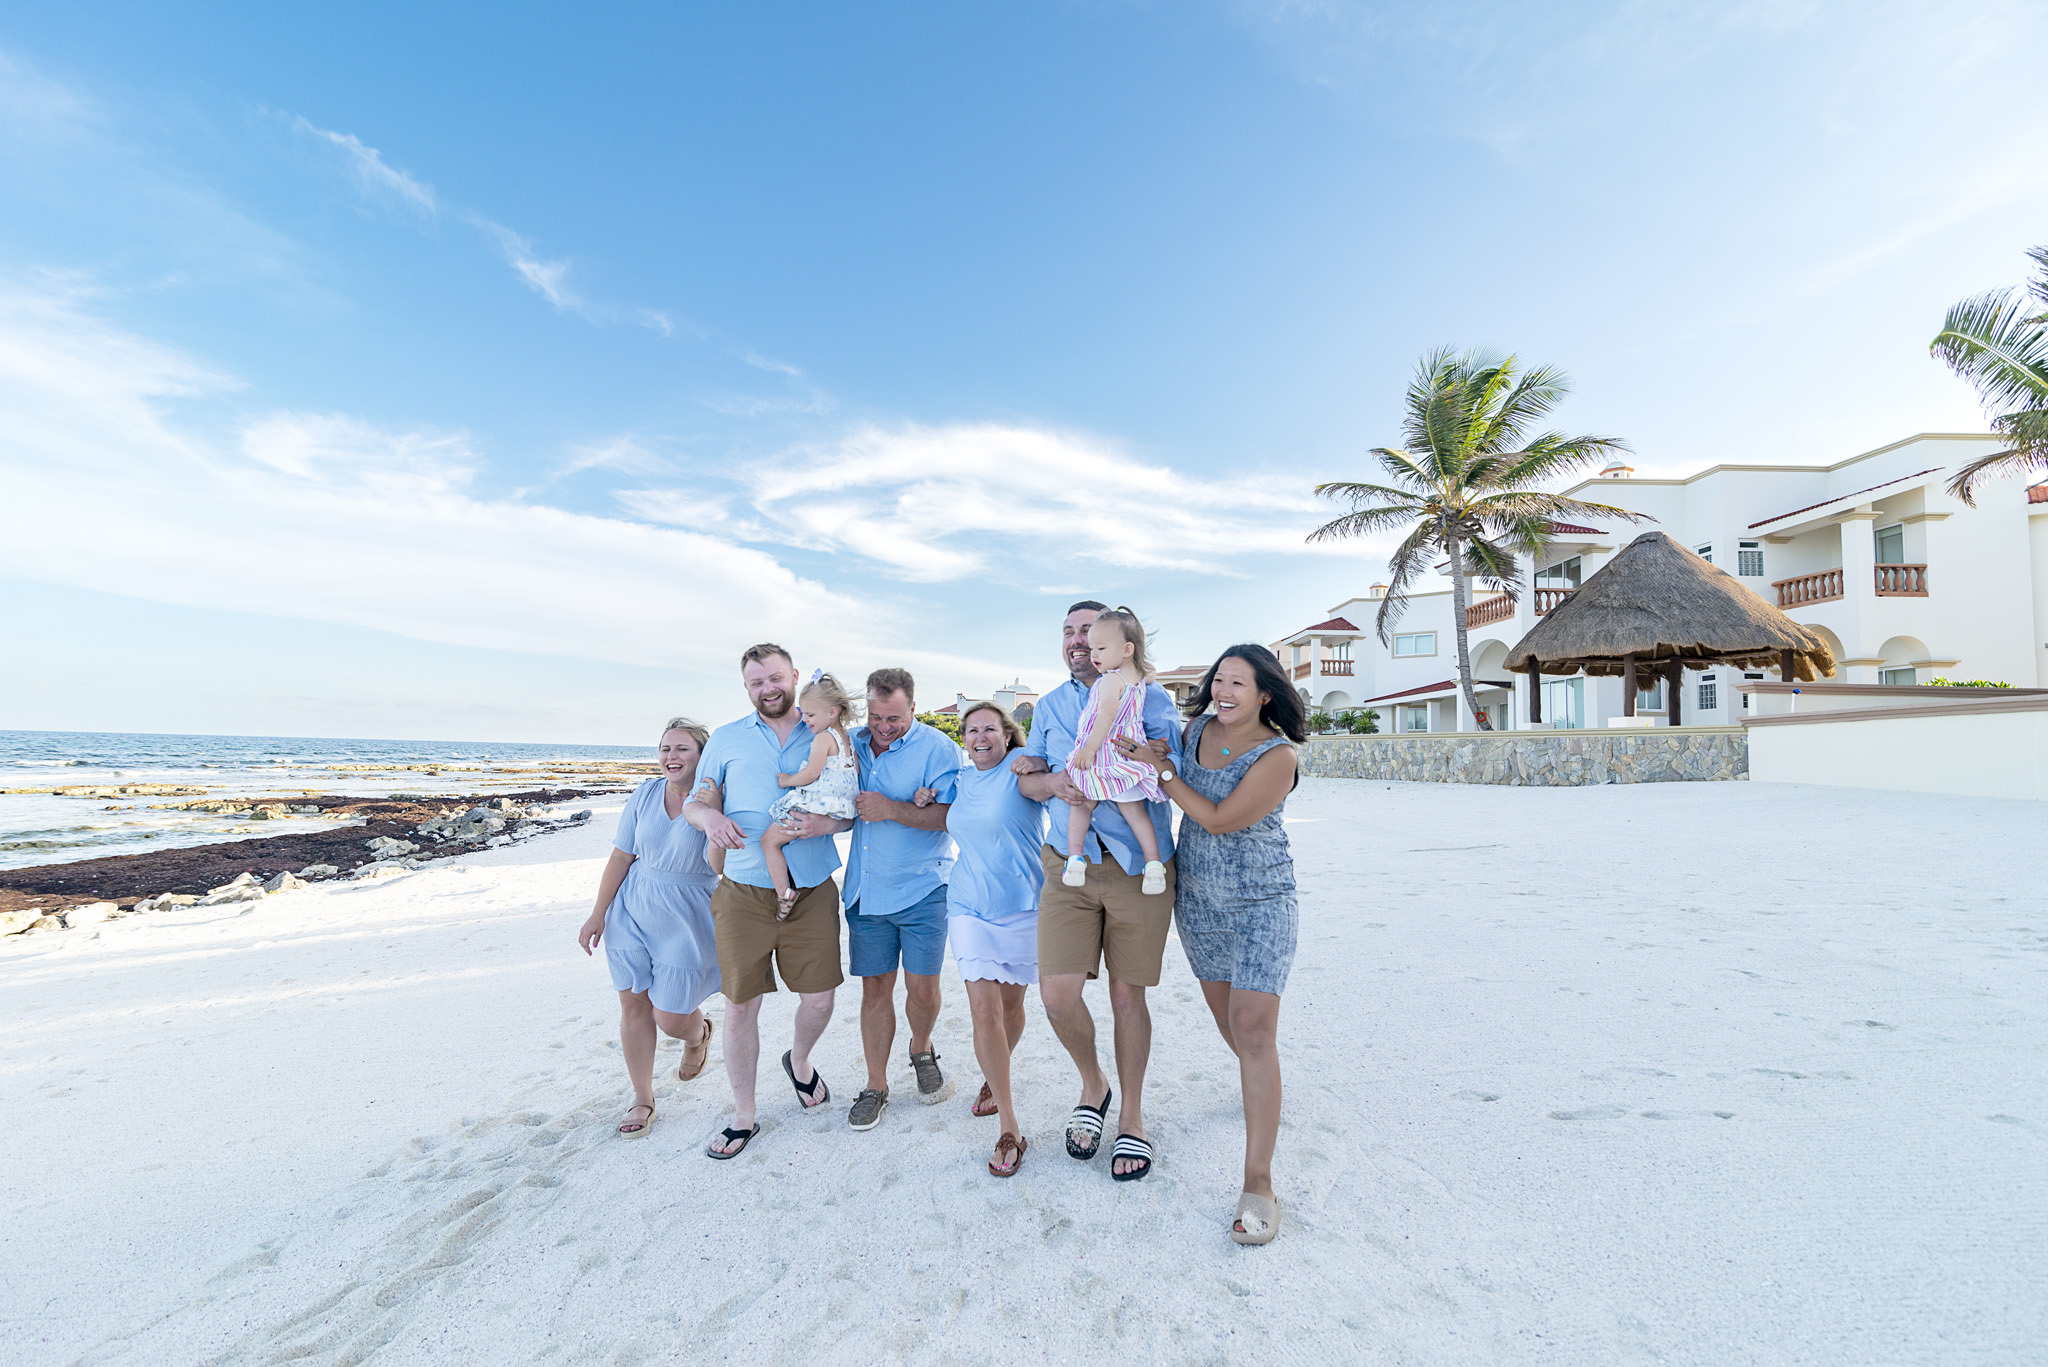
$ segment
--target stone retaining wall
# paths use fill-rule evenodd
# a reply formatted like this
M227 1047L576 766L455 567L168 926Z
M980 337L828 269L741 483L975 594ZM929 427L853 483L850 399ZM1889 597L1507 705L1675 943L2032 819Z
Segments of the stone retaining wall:
M1307 776L1531 786L1571 786L1616 783L1746 779L1748 775L1748 738L1742 727L1682 727L1645 730L1540 730L1493 733L1467 732L1418 735L1313 736L1301 755L1301 772Z

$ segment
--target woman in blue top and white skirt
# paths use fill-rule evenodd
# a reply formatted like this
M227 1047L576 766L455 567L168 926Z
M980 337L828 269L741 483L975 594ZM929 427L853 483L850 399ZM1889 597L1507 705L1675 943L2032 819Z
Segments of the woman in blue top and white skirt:
M680 716L666 723L658 748L660 775L639 786L625 806L592 912L578 932L578 943L589 955L602 938L613 984L621 1000L621 1046L636 1099L617 1129L622 1139L645 1137L654 1119L653 1072L658 1030L686 1043L677 1080L694 1080L707 1064L713 1027L700 1005L721 987L709 898L718 880L706 860L706 836L681 817L709 732Z
M993 703L973 703L961 715L962 741L968 755L946 823L958 849L948 888L948 937L969 998L975 1051L985 1078L972 1113L999 1116L1000 1136L988 1167L992 1176L1014 1176L1027 1146L1013 1108L1010 1058L1024 1030L1026 986L1037 981L1037 906L1044 875L1039 853L1044 841L1044 806L1022 795L1007 760L1025 741L1019 726L1004 709Z
M1276 1030L1281 997L1295 955L1298 925L1295 876L1283 819L1284 801L1299 779L1295 746L1306 740L1302 702L1271 649L1248 643L1228 648L1208 672L1186 710L1190 716L1178 769L1153 746L1119 746L1158 770L1164 791L1184 812L1178 839L1175 923L1182 945L1225 1043L1239 1059L1246 1135L1243 1191L1228 1233L1239 1244L1270 1243L1279 1226L1271 1175L1282 1101Z

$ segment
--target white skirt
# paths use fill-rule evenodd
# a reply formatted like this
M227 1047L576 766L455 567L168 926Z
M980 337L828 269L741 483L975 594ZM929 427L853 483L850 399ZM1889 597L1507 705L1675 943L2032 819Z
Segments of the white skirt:
M1032 909L1002 917L985 917L970 911L953 910L948 919L948 938L963 981L986 980L1015 984L1033 984L1038 981L1037 910Z

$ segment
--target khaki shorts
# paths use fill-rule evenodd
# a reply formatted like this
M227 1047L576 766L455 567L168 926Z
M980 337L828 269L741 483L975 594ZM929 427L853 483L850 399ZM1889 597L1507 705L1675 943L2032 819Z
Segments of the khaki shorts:
M831 991L844 981L840 956L840 920L837 882L830 879L801 892L788 920L776 921L777 898L773 888L762 888L721 878L711 897L717 954L724 994L738 1004L777 990L771 958L786 987L801 994Z
M1061 880L1066 858L1048 844L1040 848L1045 877L1039 904L1038 944L1040 977L1079 974L1096 977L1099 963L1116 979L1136 986L1156 986L1160 980L1164 948L1174 913L1175 862L1166 860L1166 890L1160 895L1145 895L1141 890L1142 875L1127 874L1106 850L1102 861L1089 864L1085 884L1079 888L1066 887Z

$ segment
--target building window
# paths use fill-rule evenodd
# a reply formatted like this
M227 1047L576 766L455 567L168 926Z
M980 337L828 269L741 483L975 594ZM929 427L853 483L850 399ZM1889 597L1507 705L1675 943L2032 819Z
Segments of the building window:
M1552 729L1581 729L1585 726L1584 713L1584 678L1576 677L1547 681L1543 685L1543 713Z
M1743 676L1745 683L1753 681L1762 682L1766 676L1761 672L1745 672ZM1751 707L1750 694L1746 689L1742 694L1741 706L1745 711Z
M1714 674L1706 674L1700 680L1697 690L1697 706L1700 712L1718 710L1718 696L1717 679Z
M1741 541L1738 550L1738 575L1744 577L1764 577L1764 558L1760 543L1755 541Z
M1903 526L1896 525L1875 530L1875 563L1888 565L1905 563Z
M1393 639L1393 655L1398 658L1403 657L1430 656L1436 653L1436 635L1433 631L1424 633L1398 634Z
M1913 686L1917 684L1916 670L1910 667L1904 668L1888 668L1880 671L1879 683L1886 685L1894 685Z
M1637 714L1662 712L1666 710L1664 687L1664 680L1660 677L1654 683L1638 687L1636 708Z
M1347 661L1352 658L1352 642L1347 640L1327 644L1327 658L1333 660L1342 660Z
M1695 547L1696 553L1707 562L1712 563L1713 559L1712 548L1712 544L1708 543Z
M1581 582L1581 558L1576 556L1558 564L1545 568L1536 574L1534 582L1537 587L1577 589Z
M1412 705L1401 707L1401 730L1412 732L1428 732L1428 710L1426 705Z

